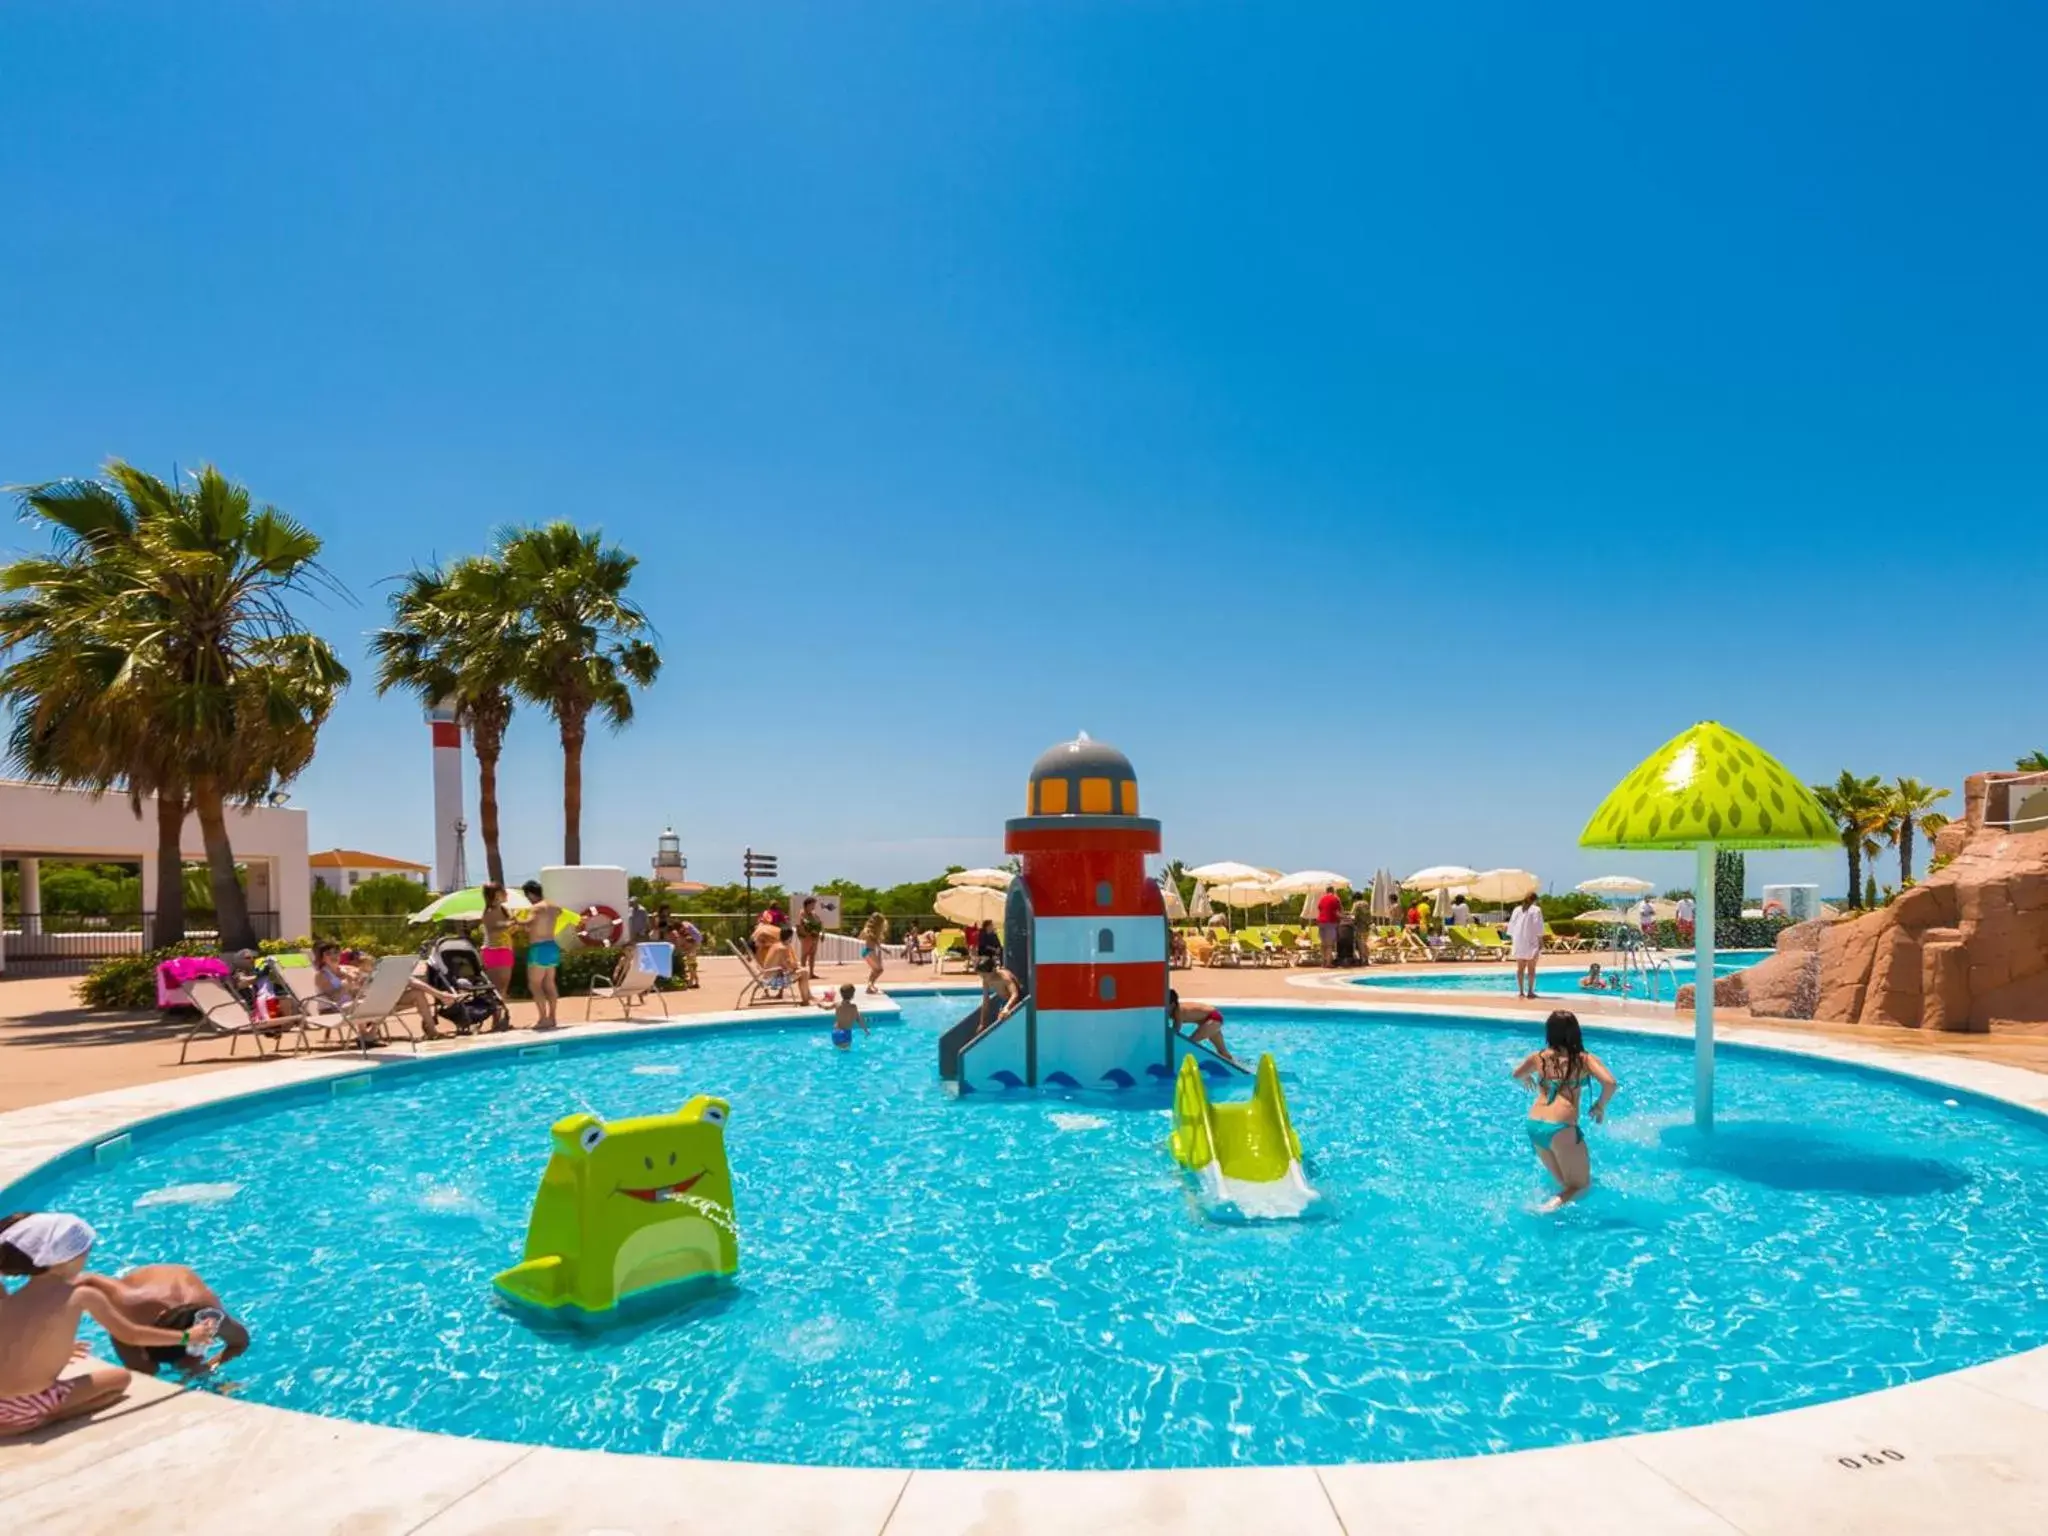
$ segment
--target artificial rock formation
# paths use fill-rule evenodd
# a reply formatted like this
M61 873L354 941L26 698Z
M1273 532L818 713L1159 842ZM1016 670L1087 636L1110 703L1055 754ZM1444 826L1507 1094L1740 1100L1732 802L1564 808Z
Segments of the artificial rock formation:
M1850 920L1795 925L1780 935L1777 954L1742 974L1716 983L1716 1002L1748 1007L1756 1015L1982 1032L2004 1022L2048 1022L2048 828L2015 831L2003 826L2015 774L1981 774L1966 781L1964 818L1940 831L1934 850L1951 861L1883 909Z

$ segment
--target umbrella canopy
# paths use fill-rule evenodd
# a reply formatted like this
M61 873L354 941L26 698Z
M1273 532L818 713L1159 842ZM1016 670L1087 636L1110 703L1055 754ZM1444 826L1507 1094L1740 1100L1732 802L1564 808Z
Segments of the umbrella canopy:
M1247 908L1272 904L1275 894L1269 886L1262 881L1244 880L1217 885L1209 893L1212 898L1232 907Z
M418 912L411 914L408 921L414 924L437 922L480 921L484 908L483 887L477 886L454 891L440 897ZM510 912L523 912L530 909L531 904L519 890L507 888L504 905Z
M1655 889L1653 882L1620 875L1608 875L1582 882L1574 888L1579 892L1604 898L1615 897L1637 897L1648 893Z
M1180 896L1177 883L1171 876L1160 877L1159 884L1165 915L1169 921L1184 921L1188 915Z
M1710 720L1678 734L1646 759L1601 802L1581 833L1581 847L1682 850L1706 845L1745 850L1837 846L1841 835L1810 790L1763 749Z
M1464 893L1470 898L1484 902L1512 903L1520 901L1539 890L1541 883L1538 876L1526 870L1504 868L1483 871L1464 887Z
M1713 899L1716 848L1746 850L1835 845L1838 832L1810 789L1761 748L1715 722L1706 720L1678 734L1643 761L1601 802L1580 836L1581 847L1692 850L1696 859L1695 888L1708 898L1696 908L1695 971L1702 980L1695 989L1695 1127L1710 1132L1713 1122L1714 920Z
M1188 910L1189 917L1195 922L1206 922L1214 916L1214 909L1207 885L1198 883Z
M1007 888L1014 878L1011 872L999 869L983 868L958 871L948 875L945 883L949 886L975 886L999 889Z
M948 920L966 925L976 925L984 921L1001 922L1007 899L1005 892L989 886L977 885L948 886L939 891L934 903L935 912Z
M1373 880L1371 898L1371 913L1377 920L1391 920L1397 917L1400 901L1399 883L1390 872L1382 868L1376 872Z
M1200 881L1215 885L1246 881L1264 882L1270 878L1269 872L1263 869L1234 861L1224 861L1183 871L1187 875Z
M1347 877L1324 870L1307 870L1284 875L1268 883L1274 895L1319 894L1325 889L1331 887L1347 890L1353 885Z
M1465 866L1444 865L1430 867L1409 876L1401 883L1407 887L1427 891L1443 891L1454 887L1467 886L1477 878L1477 872Z

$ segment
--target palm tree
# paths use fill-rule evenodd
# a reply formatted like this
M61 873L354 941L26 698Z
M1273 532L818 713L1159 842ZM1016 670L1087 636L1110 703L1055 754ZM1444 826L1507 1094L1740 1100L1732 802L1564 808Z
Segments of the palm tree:
M2037 750L2025 754L2016 761L2016 769L2021 772L2048 772L2048 753Z
M494 556L505 606L519 613L519 665L514 687L520 696L546 710L556 720L564 759L564 862L581 863L582 755L592 714L618 730L633 718L632 688L652 685L662 661L647 637L653 633L644 613L625 596L637 558L603 542L602 535L559 520L541 527L506 530L499 535Z
M66 481L21 491L22 511L47 525L55 547L51 556L22 558L1 572L0 653L14 657L0 677L0 695L12 712L7 756L29 777L98 794L123 787L139 820L146 798L155 798L157 877L148 943L174 944L184 937L187 903L182 854L182 829L190 804L182 769L168 737L151 729L143 711L98 707L122 675L123 655L93 632L92 623L119 594L114 572L134 551L138 518L149 509L126 502L113 488L92 481Z
M9 569L7 587L70 603L61 631L41 646L76 644L104 685L95 696L95 712L110 717L103 746L88 754L76 735L48 723L48 710L65 701L49 670L20 679L29 688L44 683L42 736L52 756L75 752L70 772L89 783L119 777L133 796L168 787L188 797L204 841L220 937L225 948L253 947L255 935L236 869L226 815L229 804L253 804L296 776L311 760L317 732L349 676L329 646L296 625L285 600L326 579L316 563L320 540L275 507L254 507L248 492L208 466L179 488L116 460L108 465L106 485L61 482L26 492L24 505L59 531L56 561L25 561ZM68 588L49 580L65 562L91 568ZM172 812L159 799L160 841ZM122 750L147 737L146 756Z
M1861 863L1866 853L1875 854L1876 840L1886 825L1886 795L1878 776L1858 777L1844 769L1833 784L1812 786L1817 799L1838 825L1847 858L1849 877L1847 903L1858 908L1865 902Z
M444 572L438 566L412 572L391 598L392 625L373 634L370 647L378 662L378 693L401 689L417 694L427 706L448 703L467 732L478 765L480 829L490 882L504 884L497 785L498 766L514 706L512 683L525 643L521 610L505 601L507 588L496 562L472 556Z
M1887 830L1899 851L1900 889L1904 890L1912 878L1912 860L1915 829L1936 803L1951 795L1948 789L1930 787L1913 778L1899 777L1886 789L1887 803L1886 810Z

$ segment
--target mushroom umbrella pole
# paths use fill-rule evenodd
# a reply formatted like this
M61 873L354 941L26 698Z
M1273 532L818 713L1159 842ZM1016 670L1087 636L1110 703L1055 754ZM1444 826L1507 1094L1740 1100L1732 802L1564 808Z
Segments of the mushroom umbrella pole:
M1579 840L1582 847L1625 850L1693 850L1696 860L1694 1024L1695 1046L1695 1125L1702 1133L1713 1129L1714 1049L1715 934L1711 900L1699 902L1696 895L1713 891L1715 852L1719 847L1748 850L1835 846L1839 835L1809 789L1759 746L1712 721L1698 723L1664 744L1609 793L1588 822Z

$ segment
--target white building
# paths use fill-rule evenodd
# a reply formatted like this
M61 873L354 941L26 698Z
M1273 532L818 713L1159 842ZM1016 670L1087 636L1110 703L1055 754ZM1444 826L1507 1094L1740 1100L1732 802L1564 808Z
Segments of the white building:
M397 875L426 885L430 872L429 866L359 850L334 849L311 854L308 861L313 882L345 896L365 879L385 875Z
M40 893L41 861L48 859L139 863L143 903L153 903L157 880L155 801L146 799L138 819L124 794L93 795L36 783L0 779L0 857L19 864L21 890L16 909L0 913L0 973L5 973L9 947L19 959L98 956L152 947L148 912L68 925L75 931L60 934L42 916ZM229 832L237 862L245 867L248 904L259 937L292 937L310 932L311 914L306 811L288 806L229 810ZM180 851L186 862L204 862L206 852L196 816L186 817Z

